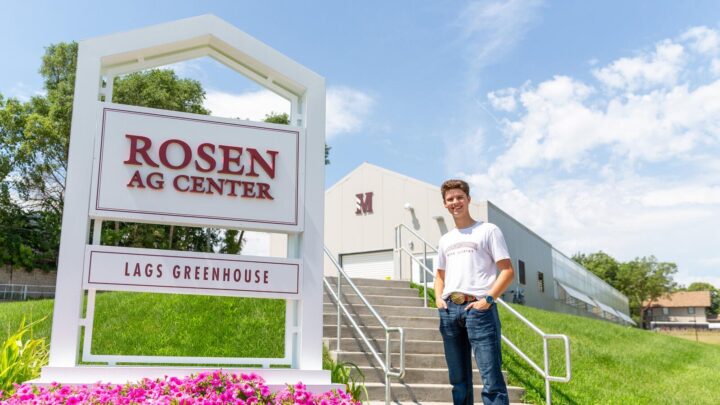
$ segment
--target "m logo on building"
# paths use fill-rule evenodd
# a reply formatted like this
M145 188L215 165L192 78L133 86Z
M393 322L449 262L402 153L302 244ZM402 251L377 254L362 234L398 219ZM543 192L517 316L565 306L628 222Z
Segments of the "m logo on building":
M373 202L373 193L371 192L356 194L356 210L355 215L365 215L373 213L372 200Z

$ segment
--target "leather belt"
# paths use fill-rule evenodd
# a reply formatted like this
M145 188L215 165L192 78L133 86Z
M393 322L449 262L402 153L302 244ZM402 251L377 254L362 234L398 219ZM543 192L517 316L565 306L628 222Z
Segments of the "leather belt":
M450 295L450 300L456 304L462 304L464 303L477 301L477 297L469 295L459 292L452 292Z

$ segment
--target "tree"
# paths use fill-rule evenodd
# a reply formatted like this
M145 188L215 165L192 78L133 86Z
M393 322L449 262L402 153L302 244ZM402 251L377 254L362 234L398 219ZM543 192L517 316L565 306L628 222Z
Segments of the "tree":
M265 116L264 122L288 125L290 124L289 114L285 113L281 113L271 112ZM329 154L331 148L325 143L324 157L325 155L325 165L330 165Z
M671 292L677 286L672 277L677 271L677 264L669 262L660 262L653 256L638 258L628 262L620 262L601 251L593 254L576 254L572 258L629 298L630 314L639 320L644 302L655 300Z
M3 192L0 207L4 235L8 226L12 226L14 233L0 238L0 248L4 252L14 252L0 255L1 262L26 267L46 267L47 262L56 263L64 198L77 56L77 43L50 44L43 57L40 72L43 77L46 95L36 96L26 102L0 97L0 182ZM199 82L187 79L179 79L172 70L156 69L115 78L112 102L202 114L210 114L202 105L205 93ZM117 245L211 251L219 239L219 231L214 229L104 222L103 242Z
M620 264L611 256L601 251L597 252L598 253L584 254L578 253L573 256L573 259L610 284L617 289L616 280Z
M711 284L706 282L693 282L684 290L689 291L709 291L711 296L711 306L709 310L709 314L716 314L720 313L720 290Z

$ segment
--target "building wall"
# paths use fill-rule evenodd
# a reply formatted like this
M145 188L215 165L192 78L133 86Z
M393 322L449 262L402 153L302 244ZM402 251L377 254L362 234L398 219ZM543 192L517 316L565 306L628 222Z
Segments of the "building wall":
M627 297L601 279L593 273L555 249L552 249L554 274L555 280L571 287L613 308L622 312L626 315L629 315L629 302ZM588 315L587 311L581 311L573 310L562 303L562 307L557 308L558 311L582 315Z
M645 319L648 321L663 322L682 322L691 323L695 322L700 323L706 323L707 319L704 307L695 307L695 314L688 314L688 307L675 307L667 308L669 314L665 315L662 308L657 308L652 308L652 313L646 311L646 315Z
M553 310L555 306L553 275L553 266L551 250L551 245L526 227L490 202L485 202L488 221L498 226L502 231L508 247L515 273L514 281L505 294L505 301L512 302L512 292L520 288L524 295L526 305L549 310ZM525 274L525 284L520 284L520 270L519 261L524 262ZM544 291L541 291L538 280L539 273L543 274Z
M45 271L37 269L29 272L21 268L13 268L10 266L0 266L0 284L21 284L32 285L55 286L57 271Z
M325 192L325 244L338 260L342 255L394 250L396 242L395 229L399 224L403 224L429 242L428 257L436 265L435 246L442 235L455 227L453 220L444 207L438 186L428 184L365 162ZM498 225L503 232L509 249L516 275L513 283L503 297L508 302L513 302L513 291L523 290L525 304L543 309L589 316L594 316L591 312L568 305L556 294L556 281L559 280L627 314L628 310L628 299L584 268L553 249L552 245L490 202L471 200L470 211L473 218ZM412 276L414 282L419 282L417 265L406 255L402 255L402 262L396 252L393 279L408 279ZM424 243L407 231L401 233L401 246L412 251L417 258L424 256ZM357 194L372 193L372 212L357 214ZM271 237L271 253L283 256L285 241L279 241L280 237ZM519 285L519 259L525 263L525 285ZM324 269L325 275L336 275L336 269L326 257ZM539 291L538 273L543 273L544 291ZM406 209L408 203L412 209Z

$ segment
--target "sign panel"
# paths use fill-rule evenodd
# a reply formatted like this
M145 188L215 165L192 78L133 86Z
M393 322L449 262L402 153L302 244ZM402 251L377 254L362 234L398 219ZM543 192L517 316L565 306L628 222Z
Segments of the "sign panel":
M102 103L99 141L96 145L91 208L91 217L109 219L267 230L302 231L301 201L304 134L302 128L227 119Z
M83 288L95 288L103 290L151 292L169 293L299 299L301 294L300 286L301 274L301 261L294 259L220 255L216 254L128 248L94 245L89 245L86 249Z

